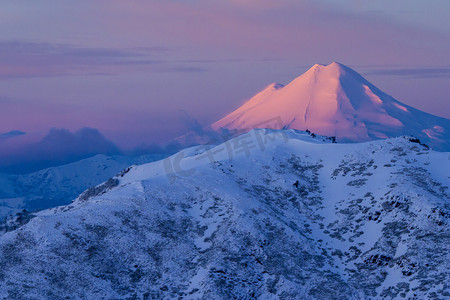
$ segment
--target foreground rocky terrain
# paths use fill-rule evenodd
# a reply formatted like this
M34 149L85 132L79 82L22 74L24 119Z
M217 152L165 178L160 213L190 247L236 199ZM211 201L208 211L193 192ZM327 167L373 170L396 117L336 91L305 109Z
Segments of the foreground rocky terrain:
M450 261L449 202L450 166L449 153L433 151L413 138L403 137L356 144L336 144L319 137L291 130L276 131L262 129L252 131L218 146L189 148L165 160L128 168L103 184L84 192L71 204L11 219L0 235L0 298L17 299L149 299L162 298L213 299L294 299L355 299L384 298L441 299L450 297Z

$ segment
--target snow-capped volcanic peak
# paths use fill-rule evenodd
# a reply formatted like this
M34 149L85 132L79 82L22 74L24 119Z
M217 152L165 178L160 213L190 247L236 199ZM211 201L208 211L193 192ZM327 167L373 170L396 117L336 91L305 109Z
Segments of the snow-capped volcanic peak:
M254 128L274 127L273 123L268 125L266 121L273 119L281 120L278 125L284 128L302 130L308 129L322 135L335 136L341 141L361 141L410 134L426 139L430 139L432 144L448 143L449 120L435 117L403 104L381 91L352 69L339 63L334 62L326 66L317 64L285 86L278 84L271 84L235 111L212 125L212 129L224 128L234 130L246 130ZM436 132L435 128L439 128L441 132Z

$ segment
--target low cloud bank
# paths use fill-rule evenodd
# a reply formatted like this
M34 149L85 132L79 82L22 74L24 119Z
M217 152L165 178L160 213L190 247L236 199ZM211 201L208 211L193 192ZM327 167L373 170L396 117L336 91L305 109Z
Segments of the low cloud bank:
M53 128L40 141L22 145L19 147L11 147L0 139L0 173L10 173L23 174L58 165L69 163L98 154L103 154L112 155L121 153L119 149L115 144L104 137L97 129L89 128L83 128L75 132L71 132L66 129L59 129ZM18 135L8 133L6 136L12 139Z
M34 172L43 169L70 163L100 154L111 155L138 156L152 154L160 154L169 155L178 151L184 147L181 144L175 141L164 144L142 144L129 151L124 151L113 142L104 137L102 133L97 129L93 128L83 128L75 132L64 129L52 128L42 139L33 139L24 132L16 130L5 133L0 133L0 173L13 174L25 174Z
M139 156L152 154L171 155L187 147L202 144L219 144L233 135L229 132L212 130L208 127L204 127L194 118L183 110L181 118L187 133L166 143L154 143L148 144L144 143L130 150L123 150L113 142L105 137L98 129L85 127L75 132L64 129L53 128L42 138L17 130L4 133L0 133L0 173L13 174L27 174L43 169L70 163L100 154L109 155Z

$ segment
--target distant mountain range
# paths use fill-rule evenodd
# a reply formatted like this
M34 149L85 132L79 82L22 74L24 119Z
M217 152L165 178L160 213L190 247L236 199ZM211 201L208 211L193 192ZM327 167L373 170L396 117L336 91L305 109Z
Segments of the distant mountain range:
M449 151L449 120L433 116L399 102L375 87L353 70L336 62L328 66L316 65L288 85L272 84L229 115L210 126L176 139L183 144L198 143L158 162L164 155L132 157L102 155L26 175L0 175L0 299L377 299L445 299L450 297L450 223L450 160Z
M133 164L139 164L151 162L166 157L162 154L157 154L134 157L118 155L111 156L103 155L98 155L69 164L49 168L28 174L22 175L0 174L0 220L9 215L13 215L25 209L29 211L40 210L62 205L68 204L83 191L92 186L99 184Z
M358 142L407 135L418 137L421 141L436 150L450 151L450 120L430 115L402 103L381 91L353 70L339 63L332 63L326 66L316 64L305 73L285 86L274 82L233 112L199 132L191 132L176 140L183 145L218 144L254 128L288 129L307 130L312 133L334 137L337 142ZM46 169L26 175L12 175L0 174L0 219L23 209L38 210L66 204L88 187L101 183L131 164L146 163L166 156L162 154L152 156L132 157L116 155L112 156L100 155L70 164ZM19 130L0 134L0 139L6 139L25 134Z

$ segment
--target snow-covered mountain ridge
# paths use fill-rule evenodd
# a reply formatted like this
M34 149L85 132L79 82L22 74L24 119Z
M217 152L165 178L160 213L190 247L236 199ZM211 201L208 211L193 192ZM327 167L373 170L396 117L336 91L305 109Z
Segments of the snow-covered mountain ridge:
M292 129L303 130L308 129L317 134L336 137L339 142L358 142L407 135L412 135L417 137L437 151L450 151L450 120L429 114L402 103L380 90L352 69L339 63L334 62L326 66L317 64L285 86L277 83L271 84L240 107L220 120L212 124L211 128L217 131L223 129L229 130L246 131L256 128ZM278 122L267 122L276 118Z
M119 155L110 156L104 155L98 155L65 165L49 168L32 173L23 175L0 174L0 220L9 215L13 215L25 209L29 211L39 210L69 204L78 195L88 187L98 184L113 176L123 169L133 164L140 164L145 163L163 158L163 154L159 155L148 155L135 157Z
M18 229L3 233L0 241L0 298L65 298L150 299L158 298L219 299L239 298L290 299L445 298L450 296L448 284L450 276L449 216L450 154L431 150L414 139L404 137L353 144L337 144L315 139L307 134L291 130L281 131L261 129L253 131L215 147L194 147L161 161L132 167L111 179L112 184L99 185L94 193L79 197L70 205L39 212Z

